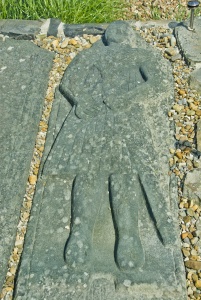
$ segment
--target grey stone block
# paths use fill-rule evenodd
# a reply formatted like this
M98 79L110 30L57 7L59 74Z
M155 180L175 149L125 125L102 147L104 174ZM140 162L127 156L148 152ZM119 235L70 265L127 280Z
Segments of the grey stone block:
M167 115L174 94L172 70L168 61L163 58L159 52L146 45L137 34L125 23L120 21L111 24L106 30L103 41L96 42L92 48L82 52L72 61L64 75L54 103L43 164L34 202L16 287L15 299L48 299L121 300L182 300L187 299L185 288L185 275L180 246L177 219L177 192L175 179L168 176L168 149L173 142L173 134L170 130Z
M198 151L201 152L201 119L199 119L197 123L197 130L196 134L197 148Z
M2 20L4 21L0 23L0 33L4 34L16 39L28 40L34 38L36 34L38 34L43 23L42 21L22 20L18 20L12 19L14 20Z
M186 61L189 65L192 64L194 65L201 62L201 54L200 50L201 40L201 34L200 30L201 22L201 17L197 17L199 18L195 18L194 25L194 31L190 31L188 28L189 24L189 22L183 22L179 24L180 25L175 28L175 35L177 40L177 44L180 49L180 50Z
M0 31L1 31L3 27L7 20L3 19L4 20L0 20Z
M196 90L197 92L201 94L201 68L200 68L196 70L191 73L189 79L189 83L191 88Z
M65 35L69 37L74 37L78 35L88 34L89 35L99 35L103 34L108 25L109 24L64 24L64 26L63 30Z
M184 197L186 197L190 199L193 199L199 206L201 203L201 187L200 183L201 179L201 162L200 158L201 152L201 120L198 120L197 124L196 137L196 148L198 149L192 149L194 150L190 152L193 153L195 155L196 161L198 164L198 168L197 168L192 171L187 173L185 179L183 189L183 193Z
M194 199L194 200L199 206L201 203L201 188L200 184L201 178L201 170L199 167L191 172L187 173L185 180L183 192L184 197L186 197L190 199Z
M58 32L58 28L61 22L60 20L55 18L51 18L50 21L49 27L47 32L47 36L54 36L56 37Z
M4 42L0 42L0 79L1 83L0 92L0 142L1 146L0 157L1 164L0 173L0 209L1 213L0 224L0 270L0 286L2 286L7 270L8 260L14 245L15 237L20 214L20 210L24 195L37 132L39 123L48 81L48 74L52 64L53 54L44 50L40 49L32 43L27 41L19 41L8 39Z

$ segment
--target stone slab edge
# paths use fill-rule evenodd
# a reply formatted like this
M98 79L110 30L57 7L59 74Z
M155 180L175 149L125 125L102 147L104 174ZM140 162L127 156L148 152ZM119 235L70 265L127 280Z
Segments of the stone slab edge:
M6 35L15 39L23 40L26 39L34 39L37 34L43 34L49 36L53 36L66 37L64 36L74 37L78 35L88 34L89 35L96 35L103 34L108 25L107 23L97 23L75 24L65 24L58 19L52 18L45 20L46 19L34 20L9 20L11 19L4 20L0 20L0 34ZM140 28L147 27L155 27L174 28L180 24L176 21L168 20L159 20L143 21L129 20L128 22L134 27Z

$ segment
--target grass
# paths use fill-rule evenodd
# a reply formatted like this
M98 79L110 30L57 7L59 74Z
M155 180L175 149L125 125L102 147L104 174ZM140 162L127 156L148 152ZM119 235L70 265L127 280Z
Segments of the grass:
M129 13L129 4L136 0L129 1L127 0L0 0L0 19L18 19L35 20L43 18L45 19L50 18L57 18L66 23L76 24L77 23L98 23L111 22L118 19L133 19L138 20L142 18L136 14ZM164 19L173 19L179 21L189 18L190 13L188 9L180 4L180 0L179 0L176 8L172 11L167 11L165 13L158 7L151 4L147 16L145 11L145 18L141 19L151 19L155 20ZM195 15L197 16L201 15L201 7L195 10Z
M57 18L66 23L93 23L110 22L119 19L123 19L124 12L126 8L126 3L121 0L0 0L0 19L18 19L35 20L43 18L45 19L50 18Z
M175 13L175 20L179 21L180 22L185 20L189 20L190 18L190 14L191 14L190 10L188 10L186 11L183 7L180 11ZM194 11L194 17L196 17L201 16L201 8L196 8Z
M178 5L178 9L175 13L175 20L180 21L187 20L185 19L190 19L190 14L191 14L190 10L185 8L185 7ZM201 8L199 7L200 8L196 8L194 11L195 18L197 16L200 16L201 14Z
M156 7L152 6L151 7L150 11L151 9L151 13L152 19L157 20L161 19L160 13L160 9Z

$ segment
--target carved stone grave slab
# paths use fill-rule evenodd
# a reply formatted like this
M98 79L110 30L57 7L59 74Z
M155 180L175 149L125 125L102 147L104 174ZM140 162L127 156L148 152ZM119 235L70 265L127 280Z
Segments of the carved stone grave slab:
M27 41L17 41L7 38L5 42L0 41L0 80L1 84L0 91L0 142L1 146L0 157L1 164L0 171L0 212L1 210L0 224L0 289L4 281L7 270L8 259L14 246L16 235L17 225L19 221L21 207L25 191L27 181L37 133L48 82L48 74L52 65L53 54L47 51L40 49L32 43Z
M82 52L72 61L65 73L60 87L55 96L55 100L50 122L43 165L38 183L17 281L15 299L34 299L135 300L186 300L185 285L185 273L181 254L177 220L177 197L175 180L168 176L168 148L174 143L171 130L168 122L167 113L174 96L171 65L158 52L147 46L128 24L122 21L118 21L109 25L102 40L94 44L92 48Z

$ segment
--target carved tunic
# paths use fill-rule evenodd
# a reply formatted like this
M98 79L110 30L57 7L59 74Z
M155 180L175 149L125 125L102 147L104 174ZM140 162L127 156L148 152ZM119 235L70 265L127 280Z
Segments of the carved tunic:
M53 174L71 174L74 176L79 173L92 171L97 172L105 171L108 175L114 173L127 173L139 171L145 171L149 172L150 168L156 172L156 156L153 148L153 144L151 132L146 124L146 114L145 109L148 93L151 105L152 97L152 90L157 97L157 86L153 85L153 77L158 75L157 66L153 67L153 63L145 60L147 50L141 49L134 49L127 45L121 45L118 49L118 59L114 61L117 51L117 45L110 46L102 46L102 54L101 58L97 56L95 61L88 61L85 57L85 53L81 53L76 57L65 75L60 89L63 94L73 106L72 110L66 119L56 140L50 153L46 166L53 171ZM86 66L84 75L79 73L79 61L86 61ZM51 164L51 159L55 154L58 158L56 166ZM93 46L88 52L97 50ZM64 135L66 139L64 143L63 139ZM138 163L142 160L142 164Z

